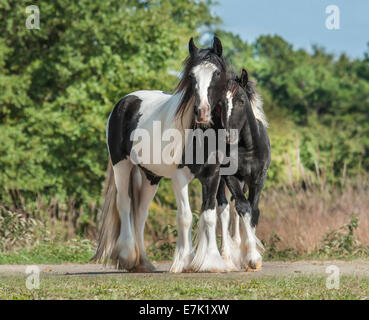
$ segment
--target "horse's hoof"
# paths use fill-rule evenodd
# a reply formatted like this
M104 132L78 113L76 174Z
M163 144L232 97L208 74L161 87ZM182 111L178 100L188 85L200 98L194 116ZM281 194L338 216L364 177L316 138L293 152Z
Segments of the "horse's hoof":
M222 257L225 263L225 271L230 272L239 271L239 269L233 261L232 257L231 257L228 255L222 254Z
M246 271L249 272L257 272L261 270L262 266L262 262L260 261L256 263L249 262L248 266L246 267Z
M205 257L201 257L200 256L201 260L195 259L198 257L195 257L191 265L192 269L196 272L217 273L228 272L226 265L219 253L220 252L211 252L213 253L208 253Z
M131 269L130 272L139 273L151 273L156 271L156 268L153 266L152 266L145 264L139 264Z
M193 259L193 255L194 254L191 253L187 254L181 254L175 255L174 259L169 271L171 273L182 273L193 272L193 270L191 266L191 263Z

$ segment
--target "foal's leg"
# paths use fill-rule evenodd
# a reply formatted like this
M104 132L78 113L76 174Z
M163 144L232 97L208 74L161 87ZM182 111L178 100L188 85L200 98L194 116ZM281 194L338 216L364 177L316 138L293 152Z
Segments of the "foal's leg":
M248 270L257 270L261 268L262 260L261 255L257 249L257 246L259 242L255 235L254 229L252 226L252 210L251 206L249 202L246 198L240 185L235 177L231 176L227 176L226 181L227 185L235 199L235 206L238 213L240 217L241 251L242 264L244 264Z
M115 182L117 189L117 194L116 203L120 218L121 225L120 234L114 252L115 259L118 261L118 267L129 270L133 269L138 262L138 249L133 228L133 221L131 221L131 199L129 195L129 187L130 179L129 179L132 168L132 163L127 159L119 162L113 166Z
M187 168L176 169L176 172L172 178L173 189L175 194L177 206L177 216L178 238L173 261L169 272L179 273L190 269L191 262L193 258L191 230L192 224L192 214L188 197L188 183L192 180L193 176L187 172L186 173Z
M222 272L227 270L226 266L218 250L216 239L216 195L219 183L220 177L218 174L214 174L212 177L200 180L202 184L203 201L196 242L197 242L196 253L191 265L195 271L206 272Z
M259 201L262 189L265 183L266 177L266 176L261 179L260 183L255 184L251 184L249 190L249 200L251 204L252 208L251 227L252 232L254 236L257 245L261 248L263 248L263 247L261 243L257 238L255 233L259 218L260 213L259 208ZM248 264L248 269L252 271L254 271L260 269L262 264L262 260L260 256L259 262L255 264L251 263Z
M148 258L145 251L144 242L144 229L146 220L148 216L148 211L150 204L154 197L158 188L159 183L153 183L149 180L147 178L145 174L142 170L138 171L137 169L137 174L140 175L141 180L140 187L138 191L139 195L139 203L137 209L135 213L135 230L139 251L139 263L134 269L135 272L151 272L155 271L155 267Z
M228 199L230 207L230 220L231 236L234 243L237 248L240 248L241 242L240 232L239 223L239 216L235 207L235 202L228 188L226 190L226 195Z
M225 190L225 183L224 179L221 179L219 185L217 195L217 212L220 218L221 224L222 239L221 246L221 254L226 264L228 271L233 271L238 270L239 262L239 249L234 243L229 233L230 212L229 211L230 206L226 197Z

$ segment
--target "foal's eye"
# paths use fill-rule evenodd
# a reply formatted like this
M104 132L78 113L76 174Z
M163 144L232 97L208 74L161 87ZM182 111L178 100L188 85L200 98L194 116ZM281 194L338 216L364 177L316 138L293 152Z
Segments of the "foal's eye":
M216 76L220 76L220 71L216 71L215 74Z
M239 101L241 105L244 105L245 104L245 100L241 99Z

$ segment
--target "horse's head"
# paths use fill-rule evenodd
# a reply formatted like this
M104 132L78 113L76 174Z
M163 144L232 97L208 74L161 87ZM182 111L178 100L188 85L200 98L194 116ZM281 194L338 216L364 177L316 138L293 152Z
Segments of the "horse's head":
M249 83L247 71L243 68L240 77L234 77L230 78L227 82L226 96L224 106L221 112L221 117L222 125L227 131L227 143L235 143L234 139L237 137L229 135L231 129L235 129L239 132L243 127L247 119L247 115L244 108L250 107L250 97L249 93L252 94L253 87L251 87Z
M189 56L185 62L185 67L181 81L177 88L185 92L182 100L182 104L187 104L190 99L194 99L193 101L195 117L195 122L201 125L207 125L211 123L211 118L212 112L219 101L223 99L225 93L227 81L226 76L226 65L222 53L222 45L220 40L214 36L213 46L205 49L200 49L196 47L192 38L189 40Z

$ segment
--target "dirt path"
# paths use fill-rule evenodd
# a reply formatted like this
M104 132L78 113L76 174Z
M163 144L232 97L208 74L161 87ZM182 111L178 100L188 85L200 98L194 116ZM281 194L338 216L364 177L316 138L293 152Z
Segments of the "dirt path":
M288 275L302 275L311 274L324 275L328 266L333 265L337 266L341 275L356 275L369 277L369 261L297 261L295 262L264 262L262 270L258 272L237 272L217 274L209 273L190 273L180 274L186 277L203 277L222 276L243 275L253 277ZM113 274L126 273L126 272L114 269L97 264L64 264L60 265L38 265L42 274L49 275L92 276ZM21 275L26 275L26 265L0 265L0 276ZM166 274L170 266L170 262L161 262L156 264L157 272L149 274L131 274L137 276L154 276ZM176 275L167 273L168 276L178 276Z

